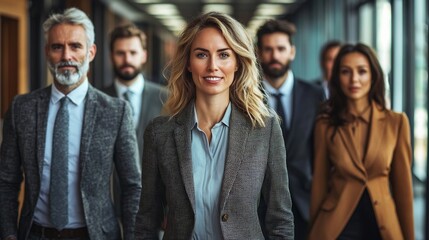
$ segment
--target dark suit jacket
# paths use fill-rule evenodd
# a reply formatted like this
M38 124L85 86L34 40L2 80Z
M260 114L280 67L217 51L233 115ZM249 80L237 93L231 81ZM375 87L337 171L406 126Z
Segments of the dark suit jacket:
M312 189L311 214L312 224L309 239L325 240L336 239L345 227L354 211L366 188L371 198L372 205L380 232L382 238L395 240L414 239L413 214L413 201L411 167L411 145L409 123L406 115L393 112L389 110L380 110L373 102L368 137L368 145L364 159L360 159L352 137L343 125L336 132L325 117L317 121L315 132L315 164L314 179Z
M257 211L261 193L268 200L265 225L269 237L273 239L293 239L294 234L290 195L288 189L288 176L286 166L286 154L279 124L276 118L270 117L266 122L266 127L253 128L251 122L233 105L230 121L228 147L220 199L220 223L224 239L263 239ZM166 230L164 235L164 239L191 239L195 221L195 207L194 184L199 179L193 179L191 152L191 130L193 126L193 104L189 103L187 107L178 115L172 118L166 117L158 117L146 128L143 161L142 195L139 210L136 220L136 239L157 239L157 233L164 215L164 207L168 205Z
M135 216L137 212L141 188L141 175L136 160L138 156L135 133L132 122L131 110L124 101L112 98L104 94L90 86L86 98L80 150L80 166L81 176L80 189L86 222L91 239L120 239L120 230L111 200L110 179L114 165L118 171L124 195L122 209L124 216L123 224L125 239L134 239L134 233ZM39 195L44 153L48 111L51 92L51 86L28 94L16 97L6 115L4 123L4 132L0 155L0 233L2 238L10 235L17 235L19 239L26 239L31 226L35 207ZM25 176L25 194L23 207L20 218L19 227L17 227L18 204L17 200L23 175Z
M142 101L141 112L138 125L136 131L137 138L140 157L139 159L141 159L143 151L144 141L144 131L149 122L154 118L160 115L162 110L164 101L167 99L167 93L166 89L159 85L149 81L145 80L144 85L142 96ZM109 95L114 97L118 97L116 89L113 83L111 86L101 90Z
M291 123L287 134L285 143L287 154L287 165L289 177L289 187L293 203L303 219L309 221L309 212L312 176L313 150L313 135L314 127L319 108L324 99L323 89L319 86L294 78L292 113Z

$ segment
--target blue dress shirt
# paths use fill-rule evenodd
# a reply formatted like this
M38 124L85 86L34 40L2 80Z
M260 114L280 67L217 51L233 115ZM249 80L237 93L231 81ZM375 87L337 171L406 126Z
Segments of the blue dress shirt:
M76 228L83 227L87 224L85 223L80 186L80 158L79 160L80 151L81 135L84 115L85 101L89 86L89 84L86 79L82 84L67 95L72 102L68 105L70 118L69 123L69 171L68 184L69 186L68 201L69 222L65 228ZM49 199L50 177L52 150L52 145L53 131L56 114L60 106L60 99L65 96L52 84L51 98L49 105L47 128L46 132L45 149L41 181L41 187L39 197L36 206L34 216L34 221L43 226L48 227L53 227L50 221L49 212Z
M212 136L210 144L206 135L198 126L198 117L194 106L195 123L192 132L192 137L191 141L192 157L193 174L195 194L195 206L196 210L195 223L193 238L194 240L215 239L223 239L220 223L220 214L219 205L220 195L224 172L224 168L228 142L229 124L231 112L231 102L226 109L223 119L218 123L211 129Z
M287 77L285 81L278 90L273 87L265 80L262 82L265 89L268 94L268 102L269 106L273 109L276 109L276 99L271 95L281 93L282 95L281 99L284 110L286 117L286 125L289 130L291 126L291 122L293 111L292 107L293 105L293 95L294 77L293 72L289 70Z

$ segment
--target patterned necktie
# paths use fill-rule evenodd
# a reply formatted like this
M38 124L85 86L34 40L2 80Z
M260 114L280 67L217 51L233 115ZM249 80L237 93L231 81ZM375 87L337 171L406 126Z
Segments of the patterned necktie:
M287 125L286 120L287 122L286 114L282 103L281 98L283 95L282 93L278 93L276 94L272 93L271 95L276 99L276 108L275 110L276 112L279 116L281 120L280 124L282 129L283 135L283 136L286 140L287 129Z
M61 100L61 104L56 116L54 127L53 136L51 171L50 175L51 179L50 184L50 215L51 223L58 229L62 229L68 224L68 156L69 118L68 105L70 101L68 97L64 96Z
M124 99L130 104L132 111L133 117L135 113L133 105L131 101L130 102L130 98L132 94L133 93L129 90L127 90L123 95Z

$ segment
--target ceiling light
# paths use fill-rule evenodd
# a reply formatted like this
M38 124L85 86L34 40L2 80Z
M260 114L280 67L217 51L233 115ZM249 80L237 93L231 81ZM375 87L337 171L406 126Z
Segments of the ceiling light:
M297 2L294 0L267 0L267 3L272 3L285 4Z
M201 2L206 3L213 3L224 4L229 3L232 1L230 0L204 0Z
M132 8L128 5L118 1L112 1L108 2L109 9L113 12L123 17L132 21L141 21L144 19L144 15Z
M161 22L166 26L173 26L184 27L186 25L186 21L185 21L182 19L161 19Z
M257 8L255 12L255 15L270 16L275 16L284 14L286 12L286 8L284 5L278 4L260 4Z
M160 0L133 0L137 3L144 4L148 4L159 3L162 1Z
M248 28L254 28L256 29L260 27L267 19L252 19L248 24Z
M207 4L203 6L202 12L204 13L213 12L211 11L218 12L219 12L231 15L233 12L233 8L231 5L225 4Z
M164 26L165 26L173 32L178 32L182 31L185 27L187 23L182 19L162 19L161 21Z
M179 13L178 9L177 9L176 5L172 4L150 4L152 5L147 5L145 8L148 13L152 15L178 15Z

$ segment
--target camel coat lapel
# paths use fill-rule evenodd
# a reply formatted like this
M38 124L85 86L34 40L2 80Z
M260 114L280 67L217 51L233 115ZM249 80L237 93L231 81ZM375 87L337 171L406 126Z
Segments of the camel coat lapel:
M366 177L366 171L363 164L362 160L359 157L358 151L354 145L354 141L351 140L355 137L352 136L350 130L349 132L345 126L344 126L338 129L338 130L342 141L346 148L351 159L357 170L358 170L364 180Z
M378 153L382 144L381 140L385 134L386 126L388 125L384 124L385 117L385 113L379 110L375 104L376 103L372 103L372 113L369 130L367 150L364 156L364 161L365 169L370 169L371 165L376 161Z

